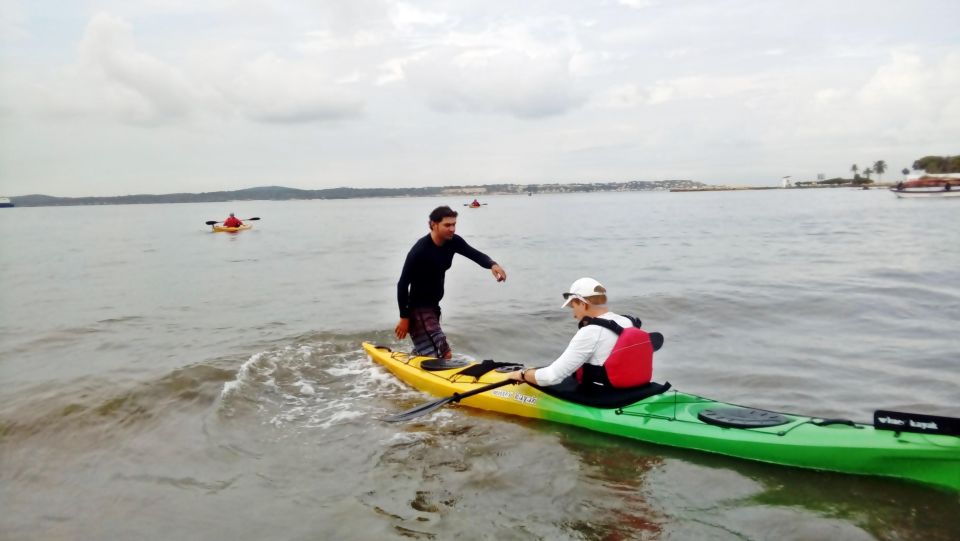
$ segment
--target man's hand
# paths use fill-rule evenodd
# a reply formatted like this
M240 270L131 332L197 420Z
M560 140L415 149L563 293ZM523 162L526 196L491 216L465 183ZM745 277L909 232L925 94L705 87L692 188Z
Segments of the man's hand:
M395 328L395 334L398 339L403 339L407 336L409 328L409 318L401 318Z
M504 282L507 277L506 272L498 264L494 264L490 269L497 282Z

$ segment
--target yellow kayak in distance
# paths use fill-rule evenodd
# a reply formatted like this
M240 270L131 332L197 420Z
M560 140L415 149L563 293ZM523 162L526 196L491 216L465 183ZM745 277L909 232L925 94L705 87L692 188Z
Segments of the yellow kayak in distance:
M220 225L212 225L212 232L227 232L234 233L251 229L253 224L245 224L238 227L228 227Z

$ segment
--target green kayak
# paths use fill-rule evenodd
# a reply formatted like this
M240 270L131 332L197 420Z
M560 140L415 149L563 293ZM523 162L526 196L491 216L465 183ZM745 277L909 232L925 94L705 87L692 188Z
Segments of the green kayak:
M547 389L505 381L504 367L472 362L450 362L398 352L369 343L362 344L368 356L414 388L445 398L396 416L395 420L413 419L445 403L454 402L481 409L563 423L647 442L697 450L768 463L820 470L903 479L960 492L960 420L948 417L878 411L872 425L837 419L824 419L755 409L729 404L673 390L669 384L655 384L599 396L555 393Z

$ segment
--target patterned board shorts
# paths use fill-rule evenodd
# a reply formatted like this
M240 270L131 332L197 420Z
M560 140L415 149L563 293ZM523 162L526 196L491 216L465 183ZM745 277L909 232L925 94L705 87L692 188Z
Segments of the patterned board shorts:
M409 332L414 345L414 352L419 355L439 358L443 358L451 352L447 339L440 326L440 307L419 307L410 309L410 321Z

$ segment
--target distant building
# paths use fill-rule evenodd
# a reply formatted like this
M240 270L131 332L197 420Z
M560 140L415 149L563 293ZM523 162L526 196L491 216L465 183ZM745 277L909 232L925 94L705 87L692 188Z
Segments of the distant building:
M789 176L784 176L782 179L782 187L784 188L788 188L793 187L793 182L792 184L791 176L787 175Z

